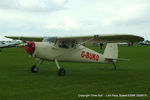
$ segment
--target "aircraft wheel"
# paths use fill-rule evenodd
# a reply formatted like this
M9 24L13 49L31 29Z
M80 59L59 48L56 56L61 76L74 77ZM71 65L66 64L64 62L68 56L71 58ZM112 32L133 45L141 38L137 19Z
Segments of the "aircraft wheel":
M34 73L38 72L38 67L35 65L34 64L31 68L31 72Z
M58 70L58 76L65 76L66 74L66 73L65 69L61 68Z

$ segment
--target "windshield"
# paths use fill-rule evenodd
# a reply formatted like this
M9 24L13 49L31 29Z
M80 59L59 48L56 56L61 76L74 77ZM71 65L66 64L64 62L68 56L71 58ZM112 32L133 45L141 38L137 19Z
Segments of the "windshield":
M55 37L45 37L43 40L43 42L47 42L51 43L56 44L57 38Z

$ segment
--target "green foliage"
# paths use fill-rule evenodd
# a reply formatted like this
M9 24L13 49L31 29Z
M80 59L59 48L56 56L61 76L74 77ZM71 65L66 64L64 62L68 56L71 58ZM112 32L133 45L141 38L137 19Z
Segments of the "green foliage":
M61 62L59 65L66 69L67 73L66 77L61 77L57 76L57 70L56 66L54 62L50 62L48 61L43 63L39 68L39 73L31 73L30 70L31 65L37 64L40 60L36 60L31 57L30 58L23 48L5 48L0 54L0 100L73 100L84 99L88 100L95 99L99 100L100 99L105 99L112 100L117 98L111 97L92 97L84 98L78 97L78 94L104 94L102 95L109 94L147 94L149 97L140 98L142 97L119 98L119 100L135 100L140 99L146 100L150 99L149 94L150 96L150 47L145 46L141 47L137 45L133 47L121 46L119 48L119 58L127 58L131 60L124 62L116 62L118 70L114 72L112 64L105 64L83 63L73 63ZM99 47L96 47L91 45L87 45L88 47L93 49L99 52L103 52L104 51L99 51Z

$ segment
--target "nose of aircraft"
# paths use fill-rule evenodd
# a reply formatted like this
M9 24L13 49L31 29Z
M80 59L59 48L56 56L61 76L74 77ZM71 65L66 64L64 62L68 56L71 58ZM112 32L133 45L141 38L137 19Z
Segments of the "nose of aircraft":
M26 52L30 54L31 55L34 53L35 49L35 42L27 42L27 45L25 47Z

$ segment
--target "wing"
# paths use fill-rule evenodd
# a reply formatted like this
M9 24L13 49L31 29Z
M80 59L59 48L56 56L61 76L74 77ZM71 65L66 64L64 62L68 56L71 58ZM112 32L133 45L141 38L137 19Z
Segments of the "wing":
M42 41L44 37L37 37L25 36L4 36L7 38L16 39L17 40L30 41Z
M80 36L74 36L60 37L56 37L56 39L60 41L73 42L81 43L86 42L137 42L142 41L145 39L139 36L133 35L123 34L121 35L96 35ZM27 36L23 37L15 36L4 36L8 38L23 40L28 41L41 41L45 38L53 38L51 37L31 37Z
M82 42L86 41L91 42L137 42L142 41L145 39L139 36L133 35L123 34L121 35L96 35L86 36L82 36L68 37L57 37L58 40L65 41L73 41Z

